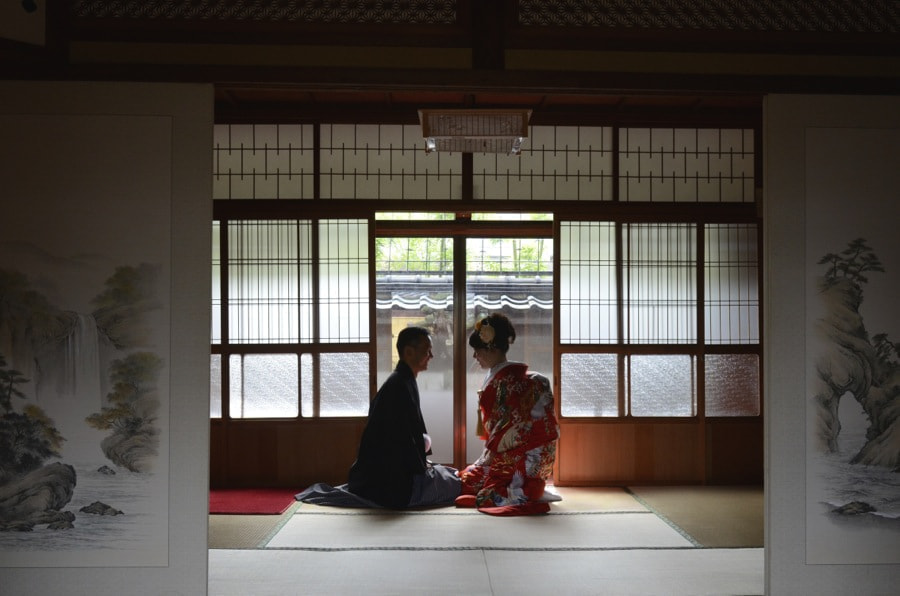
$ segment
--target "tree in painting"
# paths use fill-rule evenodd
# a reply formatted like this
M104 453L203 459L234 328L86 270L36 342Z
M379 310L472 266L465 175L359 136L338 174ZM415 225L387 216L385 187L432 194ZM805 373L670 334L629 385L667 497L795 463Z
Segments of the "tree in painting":
M39 276L34 282L19 271L0 269L0 530L26 531L42 523L53 529L71 529L76 515L64 509L84 483L76 481L76 463L70 462L72 441L66 441L57 424L100 443L99 448L77 441L75 452L91 461L78 461L81 472L111 477L116 471L92 459L94 452L120 468L139 474L150 471L158 455L160 394L157 386L164 364L161 358L146 349L151 343L151 312L160 308L156 295L159 274L157 265L118 266L84 312L57 307L42 290L47 290L58 299L67 297L49 281L53 276ZM95 431L82 432L86 427L111 431L104 437Z
M156 417L160 404L156 383L164 362L151 352L134 352L110 363L108 373L112 388L101 411L87 417L86 422L94 428L112 431L101 443L102 451L110 461L133 472L148 472L157 453L159 431ZM157 269L147 263L136 267L119 266L106 282L104 290L93 299L93 315L102 334L119 350L145 344L149 334L145 314L160 307L155 294L158 275Z
M821 452L834 454L839 451L839 439L842 428L839 410L841 400L850 397L858 402L866 418L867 426L863 446L849 456L848 463L884 468L900 473L900 344L891 341L885 333L870 334L860 311L869 273L884 273L884 268L874 252L863 238L852 241L841 253L828 253L818 261L827 268L818 285L826 314L818 321L817 331L822 337L825 350L816 362L815 385L813 398L816 406L816 422L814 434Z
M13 410L12 397L24 399L26 395L16 387L29 381L21 373L8 367L5 358L0 354L0 407L3 411L0 417L0 485L11 478L38 469L49 457L59 457L59 450L65 440L57 430L53 422L39 406L31 404L25 405L21 413Z
M157 454L159 429L156 424L156 416L160 403L156 388L156 381L163 364L161 359L149 352L138 352L113 362L110 368L110 374L114 384L113 391L106 396L111 405L88 417L86 422L95 428L113 431L101 443L104 454L114 463L134 472L143 472L148 470Z

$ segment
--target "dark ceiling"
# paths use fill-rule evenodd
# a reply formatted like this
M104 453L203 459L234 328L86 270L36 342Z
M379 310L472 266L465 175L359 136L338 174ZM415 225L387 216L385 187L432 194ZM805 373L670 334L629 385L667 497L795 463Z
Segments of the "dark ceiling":
M823 0L818 2L721 0L392 0L117 0L46 0L46 42L39 46L0 40L0 79L102 80L214 83L217 121L295 121L334 120L415 122L417 109L429 107L531 107L533 123L580 123L615 120L652 122L656 117L704 121L756 121L766 93L835 93L898 94L900 86L900 0Z

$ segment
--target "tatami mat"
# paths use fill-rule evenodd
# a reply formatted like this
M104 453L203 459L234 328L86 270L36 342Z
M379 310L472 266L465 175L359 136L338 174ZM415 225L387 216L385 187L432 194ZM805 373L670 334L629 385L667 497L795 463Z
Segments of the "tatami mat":
M764 549L703 549L613 551L521 552L497 551L355 551L321 552L285 550L210 550L209 596L281 596L285 594L324 595L418 595L449 596L468 595L519 596L525 594L562 596L607 594L619 596L642 595L692 596L733 594L760 595L764 593Z
M764 492L761 486L667 486L663 487L634 487L628 488L641 503L688 534L699 544L706 547L722 548L729 547L762 547L764 543Z
M450 513L443 515L432 513L392 512L361 514L332 513L296 514L269 541L267 548L331 550L338 549L470 549L530 549L547 550L623 548L688 548L694 545L657 516L649 512L580 513L514 517L494 517L473 511L469 514Z
M619 487L550 487L549 491L561 496L562 500L551 503L552 513L597 512L646 512L650 510L624 489ZM319 513L343 513L354 514L377 513L381 510L361 508L349 508L311 505L304 502L296 512L300 514ZM453 514L470 515L476 513L470 508L458 508L450 506L430 509L415 510L414 513Z
M640 503L624 489L619 487L551 487L550 490L561 496L563 500L552 503L551 507L554 512L606 512L647 511L646 507Z
M208 544L209 549L227 548L248 549L263 547L270 537L286 520L282 520L281 516L263 515L209 515Z
M551 489L564 498L551 504L552 514L653 512L696 546L715 548L754 548L763 546L763 491L761 487L737 487L691 486L687 487L632 487L628 489L613 487L560 487ZM293 513L307 515L325 514L338 515L383 515L385 510L338 508L297 503L283 516L258 516L250 515L234 516L210 515L209 548L264 548L278 529L292 519ZM470 509L444 507L405 513L420 515L476 515L487 518Z
M213 549L225 548L242 549L262 548L282 525L288 521L299 506L299 502L290 506L286 512L280 515L209 515L208 540L208 548Z
M209 594L213 596L263 596L301 593L312 595L389 594L470 595L509 596L523 594L583 595L760 595L764 593L764 552L762 548L708 548L717 542L761 543L762 520L756 509L763 490L696 487L645 489L559 487L557 491L564 499L551 505L551 515L495 518L469 509L444 508L415 512L396 513L367 509L339 509L299 504L292 513L267 518L281 520L262 541L246 549L235 545L209 551ZM230 516L235 522L248 516ZM260 533L247 538L252 543Z
M557 596L562 595L612 595L617 596L640 595L672 596L687 595L764 595L764 557L762 549L689 549L685 550L630 550L560 553L491 551L484 554L491 581L491 594L496 596L531 595Z

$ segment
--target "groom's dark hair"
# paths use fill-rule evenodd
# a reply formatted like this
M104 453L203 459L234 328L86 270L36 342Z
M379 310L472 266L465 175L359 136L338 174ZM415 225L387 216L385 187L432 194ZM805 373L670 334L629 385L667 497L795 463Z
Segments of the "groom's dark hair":
M415 345L424 338L428 338L430 336L430 332L426 329L422 327L411 326L405 328L399 332L396 344L398 354L402 359L404 347Z

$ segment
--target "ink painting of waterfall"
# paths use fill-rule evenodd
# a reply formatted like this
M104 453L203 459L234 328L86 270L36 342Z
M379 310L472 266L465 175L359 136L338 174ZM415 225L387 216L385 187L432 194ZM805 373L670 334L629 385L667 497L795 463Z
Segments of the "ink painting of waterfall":
M806 230L807 279L806 288L807 369L806 434L807 447L806 560L808 564L900 564L900 315L900 239L894 227L900 218L900 130L811 129L807 131Z
M45 176L11 176L4 190L4 215L0 220L0 567L163 567L169 565L169 417L171 230L171 181L165 174L170 166L170 131L153 119L96 117L79 120L60 116L56 127L33 128L53 132L46 137L23 135L23 159L46 160L55 168ZM73 150L98 155L104 174L84 170L67 157ZM28 129L27 115L21 115L14 124ZM121 150L100 149L109 142L117 142ZM148 146L136 146L132 138L147 139ZM78 139L78 143L60 143L59 138Z

